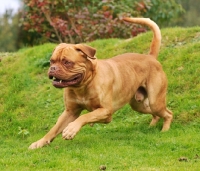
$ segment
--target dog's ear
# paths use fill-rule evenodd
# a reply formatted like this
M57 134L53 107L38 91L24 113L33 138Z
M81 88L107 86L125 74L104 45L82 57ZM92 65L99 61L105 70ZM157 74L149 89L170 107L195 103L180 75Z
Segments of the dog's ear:
M91 59L96 59L95 55L96 51L97 50L89 46L81 44L76 44L75 46L76 50L80 51L84 54Z

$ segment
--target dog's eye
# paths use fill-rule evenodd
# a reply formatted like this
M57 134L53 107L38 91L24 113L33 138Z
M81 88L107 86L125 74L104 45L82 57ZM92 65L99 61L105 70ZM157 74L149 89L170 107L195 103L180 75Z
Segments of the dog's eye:
M63 61L63 62L66 67L72 67L73 66L73 62L66 60Z
M51 59L50 60L50 64L56 63L55 62L55 61Z
M66 65L68 65L72 62L68 61L64 61L65 66Z

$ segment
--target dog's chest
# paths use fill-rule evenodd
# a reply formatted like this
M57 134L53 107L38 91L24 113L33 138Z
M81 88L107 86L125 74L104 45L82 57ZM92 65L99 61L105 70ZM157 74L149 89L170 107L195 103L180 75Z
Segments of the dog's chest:
M90 100L85 98L86 97L77 97L76 100L77 103L81 105L89 105L90 104Z
M92 111L102 106L100 105L99 100L98 98L92 98L78 97L80 98L76 98L76 103L77 103L83 107L83 108L89 110L87 111Z

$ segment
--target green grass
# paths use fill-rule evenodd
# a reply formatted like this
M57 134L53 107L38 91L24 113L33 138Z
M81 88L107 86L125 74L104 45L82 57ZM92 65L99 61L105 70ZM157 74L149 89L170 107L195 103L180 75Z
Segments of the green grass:
M170 28L162 30L162 45L159 58L168 77L168 106L174 113L174 120L169 131L165 133L160 133L162 121L154 128L149 128L148 125L151 119L151 115L142 115L132 111L128 105L115 113L112 121L109 125L100 124L96 124L92 127L88 126L83 127L73 141L64 141L59 135L50 146L44 148L33 150L28 150L28 146L34 141L42 137L55 123L58 117L64 109L63 100L63 90L54 88L47 76L49 57L56 44L47 44L30 48L22 49L16 53L0 53L0 128L1 132L0 141L0 170L16 171L29 170L44 170L88 171L93 171L98 170L101 165L106 166L106 170L111 171L115 170L136 171L198 171L200 167L200 138L199 134L200 126L200 80L199 76L200 70L200 27L195 27L191 28ZM97 48L97 58L108 58L121 53L130 52L148 53L150 43L153 33L149 32L133 39L125 40L116 39L102 40L95 41L87 44ZM183 161L179 161L182 156Z

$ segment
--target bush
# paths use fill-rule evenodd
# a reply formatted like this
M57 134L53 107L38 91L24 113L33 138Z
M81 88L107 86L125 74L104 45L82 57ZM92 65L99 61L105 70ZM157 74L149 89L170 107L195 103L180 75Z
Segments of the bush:
M86 42L101 38L127 38L131 36L137 35L138 32L143 32L146 30L143 28L137 29L137 27L133 25L123 22L122 19L123 16L146 16L151 17L150 14L154 15L153 10L159 6L161 7L159 15L157 19L161 18L167 22L172 18L171 14L173 14L181 11L180 7L174 0L170 0L169 3L163 3L163 1L159 0L125 0L121 1L115 0L81 0L83 1L77 0L24 0L24 9L22 13L21 20L21 24L25 30L31 33L36 33L37 37L39 35L41 39L40 41L63 42L77 43L80 42ZM170 16L167 11L161 12L166 5L167 4L167 7L173 6L173 9L170 9Z

